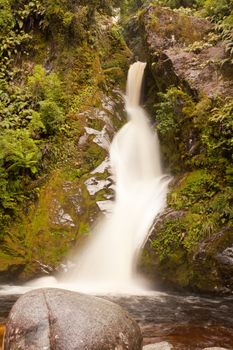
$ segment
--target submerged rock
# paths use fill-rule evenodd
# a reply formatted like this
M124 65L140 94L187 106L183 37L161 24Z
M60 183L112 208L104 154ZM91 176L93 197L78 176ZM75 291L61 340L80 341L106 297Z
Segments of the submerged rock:
M138 350L142 349L142 338L139 326L129 315L129 314L116 304L96 297L60 289L40 289L30 292L20 297L11 310L7 324L4 345L4 350L14 350L18 349L31 350L39 350L43 349L52 350L70 350L74 349L103 350L107 349L122 350L126 349L131 350Z
M154 344L150 344L143 347L143 350L169 350L173 349L173 346L169 343L165 341L163 342L156 343Z

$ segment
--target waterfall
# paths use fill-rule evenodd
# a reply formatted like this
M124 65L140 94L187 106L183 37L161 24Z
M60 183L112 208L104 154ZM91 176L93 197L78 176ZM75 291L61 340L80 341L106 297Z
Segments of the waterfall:
M47 287L61 287L91 293L137 293L146 290L145 281L140 280L135 272L136 260L140 250L147 238L149 230L155 217L165 207L168 183L170 179L162 173L158 138L156 133L152 129L148 119L146 113L140 105L141 88L144 71L146 64L141 62L137 62L130 66L127 82L126 107L128 122L118 131L114 137L109 150L111 167L115 180L115 199L112 206L112 212L97 223L96 226L90 234L90 238L85 246L72 257L73 268L58 278L50 277L41 278L28 284L28 288Z
M91 292L110 292L129 291L138 287L134 269L136 255L146 239L149 229L155 217L165 205L168 181L164 176L162 172L157 134L152 131L146 113L139 105L143 75L146 63L136 62L129 68L127 84L126 108L128 116L128 121L116 134L110 147L110 163L115 179L115 188L116 194L111 214L98 223L92 234L91 239L81 252L79 251L75 260L75 267L63 278L63 282L70 284L81 290Z

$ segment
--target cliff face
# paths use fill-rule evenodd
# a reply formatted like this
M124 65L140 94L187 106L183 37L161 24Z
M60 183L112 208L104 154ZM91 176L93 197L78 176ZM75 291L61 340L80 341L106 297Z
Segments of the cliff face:
M149 62L147 70L147 106L154 119L160 138L165 168L173 175L168 198L168 208L155 222L148 241L143 251L140 265L142 270L151 276L153 281L178 288L188 288L196 291L209 292L233 292L233 268L232 251L233 241L232 206L233 202L232 191L232 149L233 81L233 67L224 43L214 29L214 25L205 19L187 15L184 10L176 11L166 8L150 5L131 21L131 28L137 28L137 34L141 36L135 48L136 54L140 55L139 46L144 46L141 56Z

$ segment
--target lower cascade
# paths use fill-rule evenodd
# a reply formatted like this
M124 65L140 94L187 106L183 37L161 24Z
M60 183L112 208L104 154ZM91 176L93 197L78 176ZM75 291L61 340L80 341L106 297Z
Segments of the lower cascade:
M91 240L75 258L75 267L61 279L66 283L71 284L77 289L90 292L126 292L146 288L138 280L134 268L138 253L146 239L151 225L155 217L164 207L166 203L166 197L169 180L162 172L157 134L152 131L146 113L139 104L143 76L146 63L136 62L129 69L127 83L126 108L129 121L117 132L110 146L110 160L111 168L115 178L115 200L112 207L112 212L96 225Z

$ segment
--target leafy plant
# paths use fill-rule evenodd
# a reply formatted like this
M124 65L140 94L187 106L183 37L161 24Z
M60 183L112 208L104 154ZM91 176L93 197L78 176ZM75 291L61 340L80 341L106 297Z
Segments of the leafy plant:
M152 248L156 250L156 252L158 255L160 260L166 259L166 257L174 253L180 245L183 235L184 231L185 233L185 228L179 219L172 220L168 219L164 222L163 226L158 229L157 235L155 239L152 243Z
M206 0L204 3L204 9L205 9L208 16L212 17L213 20L217 22L225 17L229 15L232 7L232 1L230 0Z
M8 130L2 135L0 135L0 157L1 161L4 165L8 174L13 174L14 176L26 171L27 170L33 174L37 173L37 165L41 157L41 153L34 140L31 139L28 130Z
M52 135L56 133L64 122L64 114L61 108L54 101L47 99L48 100L41 101L40 104L40 111L39 109L41 119L44 126L48 135Z
M175 133L179 130L179 127L182 123L184 119L187 114L187 109L192 107L192 101L190 97L180 89L176 87L170 87L166 93L159 93L158 95L161 101L155 105L156 113L157 128L160 134Z

